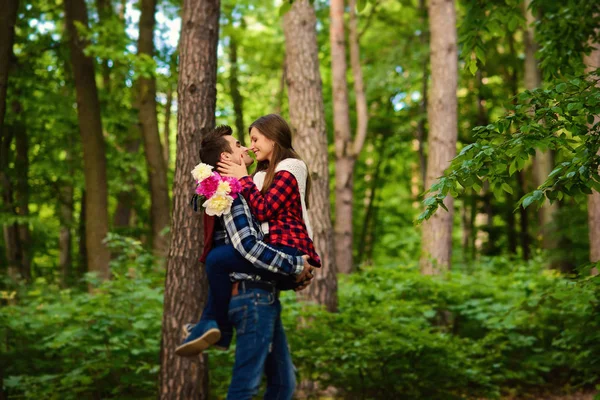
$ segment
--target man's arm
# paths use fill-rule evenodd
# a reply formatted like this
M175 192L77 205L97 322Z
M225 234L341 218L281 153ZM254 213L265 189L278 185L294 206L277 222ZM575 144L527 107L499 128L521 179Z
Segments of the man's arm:
M305 268L305 259L301 256L291 256L272 247L262 241L263 235L259 228L254 224L252 215L248 206L243 197L240 194L234 201L231 208L231 212L223 214L223 224L228 233L232 244L237 251L245 258L255 266L269 271L286 275L300 275Z

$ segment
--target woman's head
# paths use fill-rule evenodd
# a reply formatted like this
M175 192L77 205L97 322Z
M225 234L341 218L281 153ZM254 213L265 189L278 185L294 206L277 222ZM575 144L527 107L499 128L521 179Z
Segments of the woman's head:
M284 158L294 158L292 144L292 137L290 128L286 121L280 116L276 114L270 114L261 117L254 121L249 128L249 132L251 141L251 148L255 154L258 162L270 162L275 165Z
M268 189L272 182L275 174L275 168L280 161L289 158L302 159L292 147L292 135L290 127L282 117L276 114L269 114L259 118L250 125L249 130L251 143L249 148L254 152L258 162L256 171L266 170L266 176L262 190L263 194ZM310 173L307 183L307 200L310 186Z

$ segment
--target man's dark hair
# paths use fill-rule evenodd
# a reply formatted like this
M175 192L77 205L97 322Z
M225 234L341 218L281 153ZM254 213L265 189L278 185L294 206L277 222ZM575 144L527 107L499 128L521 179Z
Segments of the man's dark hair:
M232 135L232 127L225 125L219 125L211 131L202 139L199 154L201 161L216 168L218 162L219 162L221 153L226 152L233 153L229 143L225 138L225 136Z

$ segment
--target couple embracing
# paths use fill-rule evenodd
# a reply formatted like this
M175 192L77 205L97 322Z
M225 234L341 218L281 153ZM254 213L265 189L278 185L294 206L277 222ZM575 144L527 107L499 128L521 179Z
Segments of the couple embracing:
M255 161L248 155L248 149L233 138L231 127L219 126L205 136L201 144L200 157L202 162L192 172L198 185L193 202L196 208L198 199L204 200L204 252L200 261L204 262L209 283L208 300L198 323L185 325L186 339L175 351L179 356L195 356L210 347L225 350L229 348L235 327L237 337L234 368L227 399L238 400L251 399L258 391L263 373L268 377L265 399L291 399L296 385L295 372L281 319L280 290L302 290L312 282L314 267L320 267L321 263L311 239L312 233L307 211L310 179L306 165L292 147L291 131L285 120L275 113L258 118L249 128L251 147L258 163L255 174L251 177L246 169Z

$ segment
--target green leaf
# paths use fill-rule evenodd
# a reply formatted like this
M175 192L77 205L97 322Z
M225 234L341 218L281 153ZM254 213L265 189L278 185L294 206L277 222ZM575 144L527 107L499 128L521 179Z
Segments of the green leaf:
M594 115L590 115L592 114L588 115L587 120L588 124L590 124L590 125L594 123L595 119Z
M285 0L282 4L279 9L279 16L281 17L283 16L291 9L292 5L292 1L288 0Z
M511 194L513 194L513 190L511 186L506 183L503 183L501 187L502 187L503 190Z
M527 208L533 201L534 203L534 199L532 195L530 195L525 198L522 203L523 207L523 208Z
M367 0L358 0L357 3L357 12L361 12L365 9L367 2Z
M567 84L563 82L564 83L561 83L556 86L556 90L558 93L562 93L565 92L566 88L567 88Z

